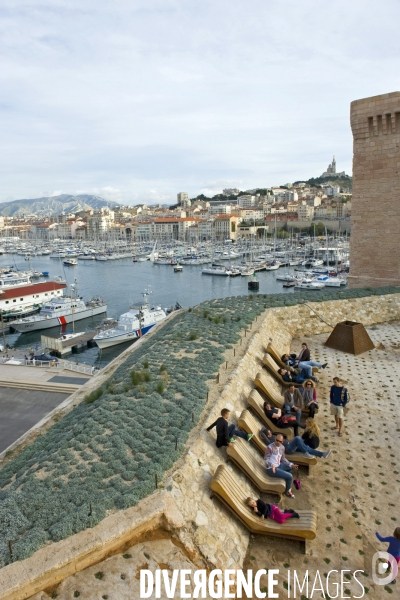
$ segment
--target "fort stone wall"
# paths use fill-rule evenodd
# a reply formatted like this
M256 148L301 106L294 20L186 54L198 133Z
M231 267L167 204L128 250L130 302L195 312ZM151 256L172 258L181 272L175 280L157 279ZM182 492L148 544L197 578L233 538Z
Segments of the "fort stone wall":
M400 217L400 91L354 101L351 105L351 126L354 140L352 213L351 220L352 233L350 242L351 270L349 280L349 287L361 287L393 285L400 285L400 262L399 243ZM377 215L383 215L388 218L384 220L377 219Z

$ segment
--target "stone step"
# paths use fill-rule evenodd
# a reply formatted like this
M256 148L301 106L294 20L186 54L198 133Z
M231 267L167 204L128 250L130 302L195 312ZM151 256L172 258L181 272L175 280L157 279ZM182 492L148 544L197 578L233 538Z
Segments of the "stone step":
M37 382L24 380L20 380L16 381L14 380L0 379L0 387L7 387L21 389L40 391L63 393L64 394L72 394L82 386L71 384L60 384L49 382Z

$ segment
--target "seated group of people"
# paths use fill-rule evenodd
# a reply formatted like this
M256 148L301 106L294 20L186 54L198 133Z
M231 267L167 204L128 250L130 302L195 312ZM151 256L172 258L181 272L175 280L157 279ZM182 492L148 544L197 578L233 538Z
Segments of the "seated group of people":
M324 369L328 366L328 363L321 364L315 361L311 360L310 353L307 344L303 342L301 351L298 355L294 354L284 354L281 356L281 360L287 367L287 369L283 368L279 368L277 371L285 382L291 382L301 384L307 379L317 382L319 381L317 377L313 375L312 367L316 367Z
M265 414L271 422L276 423L277 429L293 428L295 438L288 442L280 432L274 435L270 429L263 427L260 431L260 437L267 443L264 457L267 475L276 478L281 478L285 480L285 495L291 498L295 497L292 491L293 476L292 471L298 469L298 465L291 462L286 458L285 453L290 454L301 451L306 458L328 458L332 450L322 452L317 450L320 442L320 430L314 419L315 412L318 408L317 395L315 383L319 380L313 376L312 367L326 368L328 363L322 364L310 360L310 353L307 344L303 343L301 351L298 356L286 354L281 357L289 369L278 369L284 381L293 382L283 394L284 402L284 410L274 407L269 401L265 401L263 406ZM235 443L234 435L250 441L254 433L248 434L237 428L234 424L228 425L230 410L225 408L221 412L221 416L207 428L207 432L216 427L217 433L216 447L231 446ZM251 509L262 518L270 518L282 524L289 518L295 518L299 516L295 511L291 510L280 511L278 507L272 504L267 504L260 500L248 498L246 502ZM303 426L301 419L302 414L307 408L308 416ZM299 428L304 429L303 436L299 437ZM293 383L302 383L302 387L297 388Z

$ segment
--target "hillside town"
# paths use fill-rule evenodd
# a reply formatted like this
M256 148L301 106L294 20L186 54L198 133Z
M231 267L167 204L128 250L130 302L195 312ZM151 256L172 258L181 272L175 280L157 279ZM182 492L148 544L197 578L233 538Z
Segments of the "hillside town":
M134 206L123 205L82 210L56 215L40 216L33 214L0 217L0 229L2 237L17 236L21 239L60 240L72 239L81 240L129 240L133 242L151 240L179 240L191 242L214 240L219 241L229 239L233 241L243 238L261 237L278 229L298 231L309 228L314 223L321 223L329 229L349 230L351 210L351 178L344 173L336 171L336 161L334 156L332 162L320 177L304 182L288 183L277 187L259 188L242 191L235 188L224 189L222 193L209 198L201 194L192 199L187 192L178 192L176 204L171 206L139 204Z

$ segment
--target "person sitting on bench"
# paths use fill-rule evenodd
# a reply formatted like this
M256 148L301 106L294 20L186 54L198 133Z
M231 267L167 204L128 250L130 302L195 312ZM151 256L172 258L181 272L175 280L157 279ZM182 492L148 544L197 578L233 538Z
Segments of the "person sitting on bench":
M212 424L205 430L209 431L215 427L216 427L217 435L216 446L219 448L223 446L231 446L235 441L233 437L234 436L240 437L248 441L253 437L254 433L247 434L243 431L235 428L237 427L233 424L229 425L227 421L230 414L230 410L226 408L221 410L221 416Z
M300 518L298 513L291 509L285 509L282 513L276 505L272 504L268 504L260 499L255 500L249 497L246 501L246 503L261 519L270 518L275 521L281 524L285 522L288 518Z
M298 434L298 428L300 427L304 428L304 426L298 423L296 419L292 417L293 420L289 420L292 418L288 415L282 415L281 409L270 406L272 405L266 401L265 401L263 406L264 412L267 417L270 421L275 422L278 428L283 429L292 427L294 431L294 435L297 436Z
M313 418L310 417L306 419L306 427L303 433L302 438L305 444L314 449L318 448L320 443L320 439L321 435L319 427Z
M303 404L303 398L302 394L294 385L290 385L288 389L284 392L283 396L284 400L284 407L287 414L294 414L298 423L300 423L301 419Z
M302 437L296 436L290 441L284 439L282 443L284 447L287 454L292 454L296 452L300 452L303 453L304 457L309 458L315 457L320 458L328 458L331 453L331 449L324 452L319 451L308 445L306 443ZM267 428L263 427L260 431L260 436L263 441L268 445L274 443L276 436Z
M292 469L298 469L298 465L295 464L288 461L285 456L285 450L283 444L283 435L279 433L276 437L275 441L266 448L264 459L265 459L267 475L274 478L283 478L286 484L285 495L291 498L295 497L291 490L293 478L292 473Z
M295 354L286 354L282 355L281 359L284 363L293 368L306 369L308 373L308 377L313 377L312 367L315 367L325 369L328 365L328 363L321 364L317 362L310 359L310 352L308 348L306 343L302 343L302 349L297 357Z
M315 413L318 408L316 387L312 381L309 379L304 382L303 391L301 392L304 405L304 408L308 408L310 417L314 418Z

